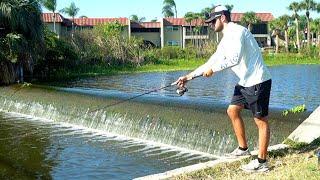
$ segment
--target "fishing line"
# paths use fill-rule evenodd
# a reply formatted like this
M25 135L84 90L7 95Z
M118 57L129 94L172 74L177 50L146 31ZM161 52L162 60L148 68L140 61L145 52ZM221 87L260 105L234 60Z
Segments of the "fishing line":
M170 87L173 86L177 85L177 83L171 83L171 84L155 89L151 90L141 94L116 102L102 107L99 107L87 112L88 113L92 113L103 109L110 108L110 107L118 105L137 98L151 93L154 92L156 92ZM12 98L14 94L15 94L21 90L25 87L28 87L32 84L28 83L25 83L23 84L8 97L11 98ZM178 95L182 96L182 95L189 90L185 87L178 87L176 91ZM194 79L202 76L202 74L200 75L195 76L191 79ZM7 98L3 96L2 96L0 97Z
M132 100L145 95L150 94L150 93L159 91L163 89L169 88L169 87L177 85L177 83L173 83L171 84L170 84L166 86L155 89L149 91L138 95L133 97L116 102L102 107L97 108L88 112L89 113L90 113L101 110L102 109L108 108L119 104L124 103L128 101ZM189 90L185 87L178 87L176 91L178 95L181 95L179 96L185 95L183 94ZM202 74L197 76L195 76L191 79L194 79L202 76Z

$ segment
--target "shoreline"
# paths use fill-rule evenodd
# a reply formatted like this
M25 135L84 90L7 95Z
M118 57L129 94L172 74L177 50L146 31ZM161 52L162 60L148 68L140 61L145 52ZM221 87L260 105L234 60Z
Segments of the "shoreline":
M207 59L200 59L175 59L161 60L156 64L148 64L135 67L125 66L115 67L111 67L103 65L98 65L75 70L68 71L64 70L58 70L54 76L48 80L33 80L32 82L40 83L47 82L63 81L68 80L78 79L91 77L108 76L126 74L144 73L161 72L186 71L190 71L195 69L206 62ZM320 60L316 57L307 57L294 54L268 54L263 56L264 62L268 67L272 67L286 65L320 65Z

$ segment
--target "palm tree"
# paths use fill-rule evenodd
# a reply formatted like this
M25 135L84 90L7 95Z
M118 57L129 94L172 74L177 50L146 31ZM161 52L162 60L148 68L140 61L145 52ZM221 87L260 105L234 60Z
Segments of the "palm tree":
M288 9L292 11L293 11L293 16L295 20L296 28L296 42L298 49L299 53L301 48L300 44L299 29L299 23L298 19L299 17L298 12L301 11L301 7L299 3L297 2L293 2L289 5Z
M191 12L187 12L184 17L186 22L190 24L189 25L191 36L193 36L193 33L192 22L195 18L195 14L194 16L195 13ZM192 46L194 43L193 42L193 38L192 41Z
M14 82L16 75L16 71L21 73L20 80L23 80L23 69L27 70L32 76L33 66L33 62L37 56L36 50L41 49L36 47L41 45L43 41L43 25L41 15L41 8L39 4L38 0L1 0L0 3L0 59L1 64L0 69L0 84L4 83L6 84ZM12 63L10 61L17 64L19 66L18 70L14 70Z
M165 5L162 10L162 12L165 18L166 16L166 18L169 17L173 17L174 16L174 12L172 10L170 6L166 5Z
M231 5L227 4L225 6L229 11L230 12L233 10L234 6L235 5Z
M315 33L316 34L317 40L317 45L320 46L320 18L318 18L312 21L311 22L310 26L310 30L312 33L312 39L315 38L313 37Z
M42 5L47 9L53 13L53 25L54 33L58 33L56 31L56 13L55 15L57 5L57 1L55 0L41 0Z
M163 3L164 6L163 7L162 12L165 17L174 17L174 14L177 19L177 11L176 4L174 0L164 0ZM174 8L174 13L173 11Z
M290 16L288 15L283 15L279 17L280 25L284 31L285 33L285 46L286 52L289 52L289 44L288 31L290 20Z
M302 9L306 11L307 23L307 44L309 48L310 45L310 11L314 11L318 9L317 8L318 4L312 0L303 0L300 4Z
M256 12L254 12L250 11L252 12L247 12L243 14L243 16L240 21L241 21L242 24L247 25L248 28L251 33L253 26L253 24L259 23L261 21L260 18L257 17L255 13Z
M194 20L196 20L195 29L196 36L199 36L201 32L201 27L197 22L201 21L203 18L201 13L195 13L194 16ZM199 50L200 45L200 41L199 37L196 37L195 42L196 40L196 46Z
M280 29L282 29L283 25L279 18L272 20L269 24L270 28L273 32L272 31L272 35L276 37L276 48L275 52L277 53L279 52L279 48L280 40L279 42L280 31L281 33Z
M137 15L131 15L130 18L131 21L134 21L140 23L141 22L143 22L147 19L144 17L139 18Z
M59 11L66 14L71 17L72 17L72 35L73 37L74 29L74 21L75 17L78 13L80 9L76 7L75 3L73 2L72 2L69 7L64 8L61 10Z

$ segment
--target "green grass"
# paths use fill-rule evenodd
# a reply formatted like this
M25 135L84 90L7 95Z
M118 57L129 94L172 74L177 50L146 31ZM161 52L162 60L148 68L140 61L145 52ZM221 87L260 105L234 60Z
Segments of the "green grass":
M105 76L119 74L137 73L150 72L164 72L171 71L188 70L192 70L206 62L204 59L193 59L189 60L179 59L173 59L171 60L161 60L156 64L148 64L135 67L131 66L105 67L107 66L96 66L82 67L75 70L68 71L64 70L60 70L55 72L55 73L51 78L51 80L62 80L78 78L89 77L100 76L104 75Z
M307 110L305 104L301 104L303 105L299 105L294 107L290 109L284 110L282 113L283 116L287 116L289 114L294 114L303 112Z
M188 60L180 59L176 59L172 60L161 60L159 64L150 64L138 67L133 71L139 72L143 72L168 71L188 70L192 70L196 68L206 62L206 60L204 59L192 59Z
M61 80L77 78L97 76L105 75L124 74L132 73L151 72L164 72L171 71L188 70L190 71L195 69L201 65L206 62L206 59L171 59L167 60L160 60L155 64L149 64L138 66L121 66L115 67L101 66L95 65L97 66L87 66L79 68L76 70L66 71L68 70L61 70L56 72L52 77L53 80ZM264 57L265 62L268 66L272 66L294 64L320 64L320 60L317 58L309 57L305 57L300 55L294 54L265 54Z
M318 159L316 154L320 149L320 138L308 145L299 143L298 144L291 141L287 141L290 148L286 150L280 150L269 153L269 159L270 171L266 173L246 173L240 170L240 166L249 162L252 159L248 159L231 163L224 163L216 166L212 168L209 168L192 173L179 176L174 178L182 180L187 179L276 179L319 179L320 175L320 165L318 165Z
M266 54L264 55L264 59L265 63L269 66L286 65L307 64L320 64L320 60L319 57L307 57L302 55L296 54L291 54L281 53L279 54Z

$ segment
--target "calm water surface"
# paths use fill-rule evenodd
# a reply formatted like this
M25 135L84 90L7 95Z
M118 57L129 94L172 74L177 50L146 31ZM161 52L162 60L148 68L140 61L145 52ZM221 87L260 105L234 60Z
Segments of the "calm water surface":
M270 67L272 78L272 89L270 103L270 108L288 109L304 103L310 112L320 105L320 65L284 65L282 66ZM148 73L124 75L120 75L108 77L89 78L67 83L67 87L72 87L74 91L87 91L85 92L99 95L121 97L131 97L132 95L142 93L154 89L165 86L175 81L180 76L189 73L185 71L177 71L179 72L157 73ZM182 97L176 96L174 87L170 88L145 96L139 99L144 101L149 100L153 101L178 102L185 104L200 104L204 106L227 105L231 99L234 87L238 80L231 70L218 72L213 78L198 78L188 83L188 87L189 91Z

